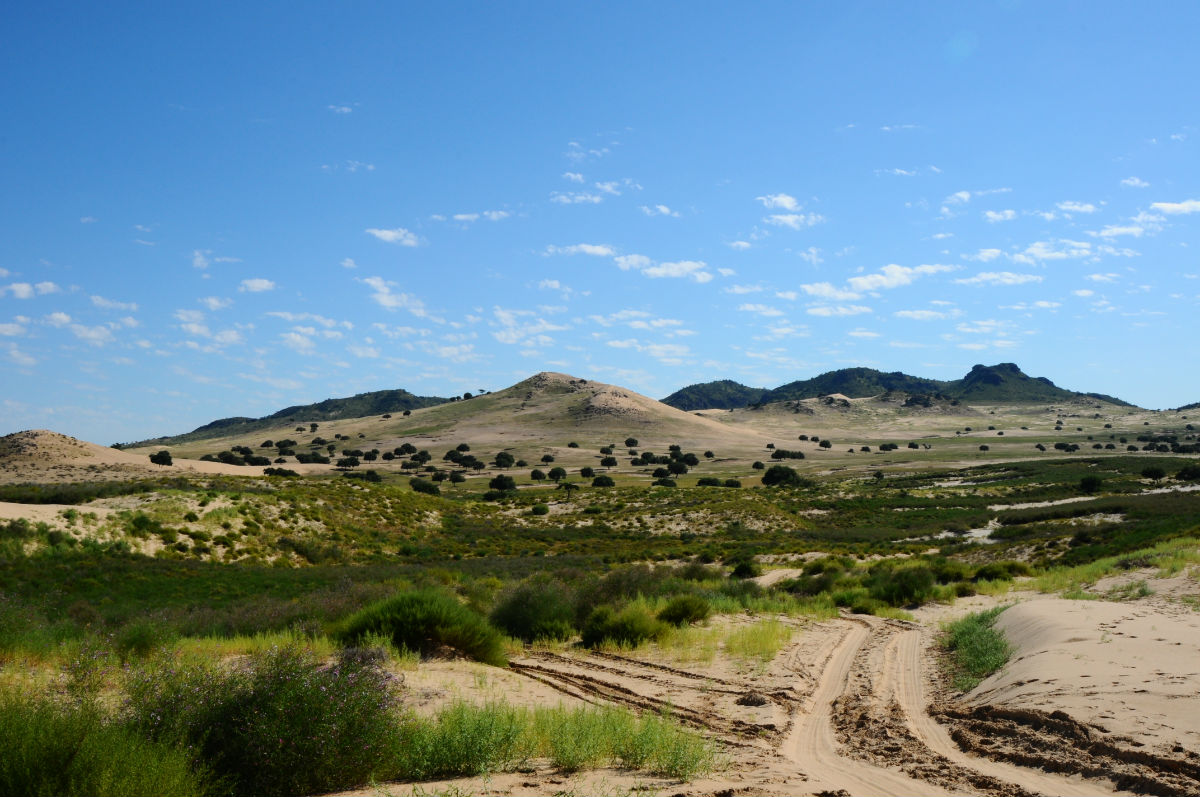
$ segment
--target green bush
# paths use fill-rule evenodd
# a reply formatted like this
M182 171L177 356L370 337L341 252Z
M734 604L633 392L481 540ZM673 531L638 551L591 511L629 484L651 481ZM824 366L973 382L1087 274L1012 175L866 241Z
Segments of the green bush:
M611 477L606 475L595 476L592 482L592 487L615 487L615 482Z
M711 607L709 602L702 597L694 594L684 594L673 597L657 615L658 619L675 626L682 626L703 621L711 614Z
M131 658L145 658L160 649L174 643L177 634L169 626L149 618L139 618L122 627L115 637L114 642L115 649L123 660Z
M533 505L530 510L532 515L539 516L543 516L549 514L549 507L545 504L539 503Z
M666 628L646 607L636 604L631 604L618 611L606 606L597 607L588 617L582 630L582 641L585 646L594 648L606 643L635 647L648 640L657 638L662 635Z
M895 607L919 605L927 601L933 593L935 577L931 569L923 565L916 565L893 568L880 568L868 579L868 587L871 597Z
M431 590L424 590L400 594L368 606L346 620L336 636L345 643L358 643L366 634L378 634L390 638L395 646L427 656L444 646L454 649L478 661L497 666L507 666L501 635L480 616L463 605L451 595Z
M130 797L165 795L184 797L209 793L203 771L191 768L188 754L163 743L150 741L102 717L95 706L86 703L59 705L42 696L19 695L6 691L0 694L0 795L53 795L67 797Z
M559 582L546 581L518 585L500 596L490 616L490 622L511 636L526 642L533 642L540 639L565 640L574 635L573 621L575 613L573 596L567 587Z
M191 752L196 761L221 775L221 791L233 795L305 795L356 788L393 775L403 739L393 711L394 699L391 676L371 664L349 656L326 666L309 654L294 648L277 648L252 657L248 663L231 671L215 665L174 666L165 664L133 671L128 680L128 726L153 740L181 746Z
M435 778L473 776L523 767L532 754L534 740L528 732L528 718L524 711L504 704L489 704L483 707L457 701L440 711L433 721L410 721L404 729L405 737L398 765L400 778L419 780Z
M767 486L792 487L804 486L805 481L793 468L782 465L772 465L764 474L762 478L762 485Z

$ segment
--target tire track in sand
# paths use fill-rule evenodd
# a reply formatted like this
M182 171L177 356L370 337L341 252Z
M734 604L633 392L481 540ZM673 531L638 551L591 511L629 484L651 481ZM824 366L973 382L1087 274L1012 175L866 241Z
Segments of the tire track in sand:
M803 769L812 782L806 788L823 785L826 791L886 797L904 797L908 795L943 795L951 793L928 782L914 779L900 772L870 763L845 757L840 751L833 727L833 702L846 691L854 660L872 635L869 627L862 623L844 619L836 622L841 623L845 632L832 651L808 700L783 746L782 752Z

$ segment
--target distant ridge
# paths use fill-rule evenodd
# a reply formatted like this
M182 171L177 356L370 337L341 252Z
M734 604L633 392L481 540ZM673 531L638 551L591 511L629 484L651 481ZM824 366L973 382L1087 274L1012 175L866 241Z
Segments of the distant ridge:
M707 409L731 409L744 407L749 404L761 402L763 397L768 391L764 388L756 388L748 387L732 380L720 380L711 382L690 385L679 390L661 401L680 410L689 411Z
M262 418L232 417L215 420L185 434L153 438L120 446L129 448L148 445L171 445L216 437L246 433L277 426L282 422L311 423L377 415L419 409L449 402L449 398L416 396L403 388L362 393L348 398L332 398L311 404L290 406Z
M883 372L869 368L850 368L827 372L810 379L795 381L770 390L761 391L727 380L692 385L663 399L664 403L686 410L729 409L738 406L805 399L834 394L842 394L851 398L863 398L893 391L921 394L940 394L952 399L967 401L1023 402L1057 401L1085 397L1131 407L1128 402L1101 393L1081 393L1060 388L1044 377L1029 377L1014 363L1001 363L993 366L975 365L962 379L946 381L917 377L899 372ZM735 397L747 397L743 404L731 404Z

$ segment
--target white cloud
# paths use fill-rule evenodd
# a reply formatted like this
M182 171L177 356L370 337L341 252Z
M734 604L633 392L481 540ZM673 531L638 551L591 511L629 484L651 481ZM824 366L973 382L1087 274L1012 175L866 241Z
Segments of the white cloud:
M114 338L110 329L105 326L98 326L90 327L78 324L72 324L68 327L75 336L89 345L100 346L113 342Z
M1075 201L1066 201L1057 203L1057 207L1064 212L1090 214L1095 212L1099 209L1094 205L1090 203L1083 203Z
M367 359L378 358L380 355L380 351L377 347L369 346L351 345L346 348L351 354L359 358Z
M338 105L332 104L327 106L327 110L340 115L348 114L352 113L352 107L344 105Z
M452 215L452 219L456 221L469 223L477 220L480 218L480 214L476 213L461 213Z
M943 200L943 204L952 205L968 203L972 196L971 192L963 190L954 193L950 195Z
M1031 303L1020 302L1014 305L1004 306L1001 309L1008 309L1018 311L1024 311L1040 309L1054 309L1060 307L1062 303L1044 300L1039 300Z
M344 258L339 264L344 268L349 269L353 269L357 267L356 262L351 258Z
M751 312L766 317L779 317L785 315L782 311L776 308L763 304L752 304L748 303L740 305L737 309L744 312Z
M838 305L836 306L819 306L809 308L806 312L811 315L823 317L836 317L857 315L872 312L869 307L857 305Z
M552 245L546 247L545 255L558 254L564 254L568 255L581 254L596 256L614 256L615 252L614 248L608 245L601 245L583 243L561 247Z
M774 295L778 298L790 301L795 301L798 297L798 293L794 291L777 291Z
M498 210L486 210L482 212L483 217L490 221L498 221L507 218L511 215L508 211Z
M26 331L25 327L15 323L0 323L0 336L9 336L11 337L23 335Z
M933 235L930 237L934 240L942 240L954 237L954 233L945 232L941 232Z
M13 283L7 286L7 290L12 293L15 298L22 299L31 299L34 295L34 290L32 285L28 283Z
M874 172L878 175L887 174L898 176L908 177L915 176L919 173L915 170L908 170L900 168L891 168L889 169L878 169Z
M59 286L53 282L45 281L34 284L34 289L38 295L44 295L58 293L60 290Z
M861 298L860 294L855 292L839 289L828 282L817 282L819 283L803 284L800 287L805 293L811 296L832 301L840 301L855 300Z
M580 173L574 172L564 172L562 175L563 178L575 183L583 183L585 180L584 176Z
M418 237L413 233L406 229L401 227L390 229L369 228L365 230L366 233L382 241L408 247L414 247L418 245Z
M298 332L292 331L279 334L282 344L299 353L311 353L315 348L315 344L312 339Z
M956 279L956 284L972 285L1007 286L1043 281L1043 276L1017 273L1005 271L1003 272L981 272L973 277Z
M418 317L430 317L423 304L420 300L406 293L392 293L391 288L396 284L376 276L359 280L374 290L371 298L387 310L404 309Z
M644 255L638 254L617 256L614 259L620 269L627 270L635 269L640 270L649 266L652 264L652 260Z
M794 230L798 230L806 227L810 227L825 221L824 217L818 214L796 214L774 214L765 218L764 222L771 225L787 227Z
M72 319L69 315L63 312L53 312L45 317L45 321L50 325L56 327L61 327L71 323Z
M548 332L565 330L569 327L554 324L537 316L532 310L512 310L495 306L493 310L493 326L499 326L499 330L492 333L493 337L501 343L527 345L532 343L538 345L552 345L553 341L544 334Z
M1085 279L1092 281L1109 283L1117 281L1120 277L1120 275L1115 273L1094 273L1092 274L1086 275Z
M603 202L603 196L586 192L558 192L556 191L551 194L550 201L559 204L597 204Z
M79 221L83 224L92 224L98 222L97 218L89 215L81 217Z
M667 205L657 204L653 206L648 206L644 205L640 206L641 211L646 215L651 217L656 216L680 217L680 213L671 209Z
M1190 199L1182 202L1173 203L1171 202L1156 202L1151 204L1151 208L1170 215L1190 214L1200 212L1200 200L1194 199Z
M98 295L92 295L90 299L93 305L100 308L127 311L137 311L138 307L137 303L125 303L107 299Z
M333 319L316 314L308 313L294 313L286 311L271 311L265 314L272 317L277 317L292 323L298 323L309 322L318 324L328 329L340 326L348 329L353 328L353 324L347 321L339 322Z
M735 284L724 289L724 292L738 295L762 292L764 288L760 285L745 285Z
M217 311L229 306L233 303L231 299L210 296L198 299L198 302L205 306L209 311Z
M718 274L724 277L728 277L736 275L737 272L734 269L722 267L717 269Z
M730 248L741 251L747 250L751 248L752 244L743 240L736 240L727 244Z
M1150 187L1150 184L1136 176L1131 176L1120 181L1120 184L1125 187L1142 188Z
M821 250L815 247L810 247L805 250L797 252L797 256L802 260L809 263L814 266L818 266L824 262L820 255Z
M1107 225L1094 235L1105 238L1109 238L1125 236L1140 237L1147 231L1145 227L1138 225Z
M0 278L6 278L10 276L10 272L6 269L0 267ZM2 292L3 288L0 288L0 292Z
M9 359L16 364L20 366L30 367L37 364L37 360L20 350L15 343L6 343L2 346L7 350Z
M676 278L689 277L700 283L709 282L713 277L711 273L705 271L706 263L702 261L679 261L675 262L665 262L642 269L643 274L652 278Z
M880 337L880 333L879 333L859 328L846 333L850 336L860 338L876 338Z
M987 248L981 249L974 255L962 255L965 260L984 262L989 262L1003 256L1002 250L994 248Z
M192 266L198 269L207 269L210 264L210 262L207 255L211 253L207 250L203 250L195 249L192 254Z
M996 211L989 210L984 212L985 219L990 223L995 223L1012 220L1017 217L1016 211L1011 209L1004 209L1006 210Z
M772 209L777 208L792 211L798 210L800 206L796 198L785 193L776 193L755 198L762 203L765 208Z
M1094 291L1087 289L1080 289L1072 291L1073 295L1080 297L1090 297L1094 295Z
M1051 242L1039 241L1032 244L1019 254L1012 256L1014 261L1032 265L1037 261L1069 259L1089 257L1093 254L1090 243L1063 239Z
M903 310L894 312L895 317L921 321L939 320L952 317L955 313L946 313L938 311L928 310Z
M239 291L253 293L271 291L277 286L273 281L262 278L253 278L240 281Z
M853 291L871 291L894 288L910 284L918 277L926 275L954 270L953 266L937 264L929 264L912 267L901 266L896 264L889 264L880 269L879 273L849 278L847 282Z

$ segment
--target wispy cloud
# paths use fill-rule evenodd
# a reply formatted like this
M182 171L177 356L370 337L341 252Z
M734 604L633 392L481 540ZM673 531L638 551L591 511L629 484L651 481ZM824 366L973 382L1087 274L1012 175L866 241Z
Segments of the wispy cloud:
M90 298L92 304L98 308L116 310L131 312L138 310L138 305L132 302L128 303L107 299L98 295L92 295Z
M919 277L954 270L953 266L937 264L927 264L914 267L908 267L895 264L890 264L881 268L878 273L849 278L847 282L852 290L863 292L894 288L910 284Z
M407 247L416 247L420 243L418 238L414 233L404 228L399 227L390 229L370 228L365 230L366 233L384 242L396 244Z
M672 210L669 206L659 204L651 206L643 205L639 208L645 215L653 217L656 216L665 216L678 218L681 214L677 211Z
M779 317L784 315L783 311L771 306L759 303L745 303L736 308L740 311L753 313L765 317Z
M835 306L820 306L808 308L806 312L811 315L822 317L837 317L858 315L872 312L870 307L858 305L837 305Z
M581 243L565 246L548 245L543 253L547 255L553 255L557 254L570 255L581 254L593 256L614 256L615 252L614 248L608 245L602 244Z
M1076 213L1089 214L1097 212L1098 208L1093 204L1074 201L1065 201L1057 203L1056 207L1061 210L1067 213Z
M801 207L796 198L785 193L778 193L756 197L757 201L761 202L763 206L769 209L782 209L792 211L798 210Z
M550 201L559 204L597 204L603 202L603 195L595 194L588 192L560 192L556 191L551 193Z
M352 113L353 109L352 106L335 104L327 105L327 110L339 115L344 115Z
M239 287L239 291L254 293L270 291L276 287L276 283L268 279L262 278L251 278L242 280Z
M793 213L789 214L773 214L764 218L764 222L771 225L786 227L795 230L799 230L808 227L814 226L825 221L825 218L819 214L812 214Z
M856 300L862 297L860 293L837 288L828 282L816 282L818 283L803 284L799 287L807 294L822 299L833 301L845 301Z
M983 272L969 278L963 278L954 280L956 284L971 285L1008 286L1043 281L1043 277L1038 275L1026 274L1005 271L1003 272Z
M1151 208L1170 215L1175 215L1188 214L1200 212L1200 200L1196 199L1191 199L1180 202L1156 202L1151 204Z
M376 276L358 280L374 289L371 298L378 304L388 310L403 309L418 317L427 318L437 321L441 320L429 315L422 301L411 295L403 292L396 293L391 290L397 284L385 280L381 277Z
M1136 176L1131 176L1120 181L1120 184L1125 187L1140 188L1145 188L1150 186L1150 183Z
M986 210L983 214L984 218L990 223L996 223L1013 220L1017 218L1017 214L1015 210L1009 209L998 211Z

